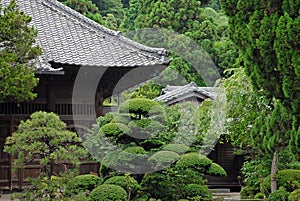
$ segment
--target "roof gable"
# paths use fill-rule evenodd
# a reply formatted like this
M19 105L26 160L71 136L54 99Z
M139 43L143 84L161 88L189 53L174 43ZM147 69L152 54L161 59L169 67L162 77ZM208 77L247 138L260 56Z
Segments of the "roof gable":
M195 97L199 98L203 100L209 98L214 99L216 94L213 87L199 87L193 82L183 86L170 86L168 85L163 91L164 94L154 99L155 100L164 102L168 104L172 104L180 102L188 99L192 97Z
M16 0L20 10L31 16L32 20L31 24L37 29L38 33L36 41L43 50L43 54L37 63L39 68L45 68L49 67L49 62L73 65L79 65L115 67L131 67L164 64L168 62L166 58L166 50L159 48L152 48L142 45L124 37L119 32L108 29L55 0ZM9 0L1 0L4 7L9 4Z

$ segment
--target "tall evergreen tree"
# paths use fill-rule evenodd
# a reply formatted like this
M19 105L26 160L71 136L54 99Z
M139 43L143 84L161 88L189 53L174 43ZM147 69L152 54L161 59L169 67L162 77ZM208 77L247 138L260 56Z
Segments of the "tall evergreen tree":
M235 44L238 46L241 58L241 63L245 68L247 73L251 78L254 87L264 93L264 94L274 106L273 113L263 118L261 122L257 122L257 126L252 131L257 135L264 134L264 148L274 153L272 169L272 191L276 190L275 176L278 169L277 165L278 161L278 152L284 147L289 145L292 150L299 153L300 149L300 102L299 98L300 94L300 59L300 42L299 38L300 32L299 28L300 18L299 14L300 2L287 0L279 1L260 1L254 0L250 1L234 0L223 0L223 7L229 17L230 31L230 35ZM261 144L261 141L256 142Z
M116 18L118 25L119 26L123 20L124 16L124 12L123 5L121 0L92 0L94 4L96 4L99 9L100 12L102 16L107 16L108 14L112 15Z
M131 0L129 9L127 10L123 26L125 30L138 30L144 28L164 28L175 32L184 36L190 37L194 41L207 52L220 70L221 75L224 69L229 68L233 65L237 56L237 52L232 43L228 39L227 22L227 18L220 13L207 6L210 1L188 0L179 0L181 1L169 0L166 1L162 0L157 1L149 0ZM170 68L177 70L188 82L195 82L202 87L205 84L199 73L190 65L182 59L178 58L174 58L170 65ZM178 41L176 38L172 43L167 42L173 49L186 48L188 45L182 46L179 45L183 37L178 37ZM148 36L147 45L160 45L157 41L152 43ZM191 58L197 58L194 54ZM168 72L167 75L171 75Z
M22 101L31 100L37 96L33 93L33 89L38 83L38 79L34 75L34 61L41 53L41 49L36 45L34 45L37 32L34 28L29 25L31 18L19 10L15 1L16 0L12 0L8 6L2 9L0 5L0 79L0 101Z
M90 0L57 0L63 3L69 7L73 9L91 19L103 25L105 24L103 19L96 5Z

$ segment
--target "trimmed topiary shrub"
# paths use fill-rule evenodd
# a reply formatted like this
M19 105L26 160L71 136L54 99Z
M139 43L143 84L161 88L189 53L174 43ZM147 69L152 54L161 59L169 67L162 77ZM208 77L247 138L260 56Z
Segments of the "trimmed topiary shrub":
M180 157L177 153L170 151L160 151L155 153L148 159L149 165L150 163L152 167L157 167L155 168L163 167L167 165L169 165L173 163L179 159Z
M149 99L143 98L132 98L134 99L130 99L121 104L121 105L119 108L119 112L122 113L131 113L139 115L148 116L152 114L157 114L161 113L162 110L160 105L155 101ZM138 119L140 119L140 117L135 118Z
M111 113L113 118L111 119L110 123L119 123L126 124L126 125L130 122L130 118L128 114L112 113Z
M182 195L185 199L186 198L190 199L197 196L199 199L204 200L209 200L211 199L211 195L209 191L208 192L208 187L206 185L192 184L187 184L182 190Z
M288 170L282 170L278 171L277 176L276 174L276 179L278 187L283 187L289 192L291 192L297 189L300 184L300 170L290 169L286 169ZM270 183L271 177L269 176L265 178L261 184L261 191L265 193L267 195L271 192L270 185Z
M212 163L207 172L205 173L212 176L227 176L227 174L225 170L220 165L216 163Z
M300 189L298 189L290 193L290 195L288 197L288 201L299 201L300 199Z
M283 187L289 192L291 192L297 189L300 184L300 170L288 169L287 170L283 170L279 171L277 176L276 177L277 182L279 187Z
M118 137L122 135L126 134L130 132L130 130L125 124L117 123L109 123L104 125L99 129L103 132L104 136L105 135L109 137L109 136L113 136Z
M126 135L130 132L130 130L125 124L117 123L110 123L106 124L100 128L100 131L107 137L115 139L118 142L127 143L131 141L129 139L130 137Z
M188 153L181 156L181 158L177 161L176 166L176 167L185 169L188 168L192 168L196 170L201 171L202 173L206 172L211 165L212 163L212 161L208 158L199 154L200 153L191 152L193 153Z
M152 119L141 119L139 120L134 120L129 123L128 126L131 130L131 136L140 139L147 139L151 137L155 136L165 128L166 127L159 122Z
M246 186L242 188L240 192L240 194L242 199L253 199L258 192L258 190L250 186Z
M85 174L87 175L81 175L77 176L69 182L68 183L66 187L66 193L69 194L77 194L82 192L91 191L95 188L100 184L102 183L102 179L99 177L95 175L89 174Z
M103 158L102 163L101 174L106 175L110 169L115 170L121 171L122 172L126 172L134 174L138 174L140 168L144 168L145 158L148 155L129 153L129 152L124 150L124 151L113 151L109 153Z
M289 193L282 187L280 187L280 188L269 195L268 200L269 201L287 201L288 199Z
M106 184L110 184L117 185L121 187L127 191L135 191L139 189L140 189L140 185L138 183L134 178L127 176L115 176L108 179L103 183Z
M126 152L132 154L146 154L146 152L143 147L138 146L134 146L132 147L128 147L123 150Z
M171 151L179 154L183 154L189 151L190 149L191 148L183 144L169 144L162 149L166 151Z
M122 187L115 185L108 184L104 184L99 186L92 191L89 196L89 201L127 201L127 194L125 190Z

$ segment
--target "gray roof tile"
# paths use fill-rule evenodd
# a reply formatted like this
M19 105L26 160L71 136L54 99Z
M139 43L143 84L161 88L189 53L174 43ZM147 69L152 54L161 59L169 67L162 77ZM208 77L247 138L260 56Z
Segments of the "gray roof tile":
M165 49L159 48L153 48L142 45L122 36L119 32L108 29L89 19L55 0L16 0L20 9L32 17L32 24L38 31L37 42L41 47L43 51L43 61L65 64L117 67L132 67L144 65L155 65L160 64L164 65L168 63ZM1 3L4 7L8 4L10 0L2 0ZM42 65L38 67L42 69Z
M168 103L167 102L173 101L177 99L179 100L180 99L183 97L188 97L187 95L192 93L196 93L200 95L201 97L214 99L215 97L217 88L211 87L199 87L193 82L183 86L169 86L169 85L164 89L163 90L163 94L153 100L155 100L164 102Z

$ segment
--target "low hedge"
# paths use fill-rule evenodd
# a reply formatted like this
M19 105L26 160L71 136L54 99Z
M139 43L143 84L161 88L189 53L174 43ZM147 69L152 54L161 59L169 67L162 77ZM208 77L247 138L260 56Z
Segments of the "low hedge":
M125 190L122 187L115 185L108 184L104 184L99 186L92 191L89 196L89 201L127 201L127 194Z

